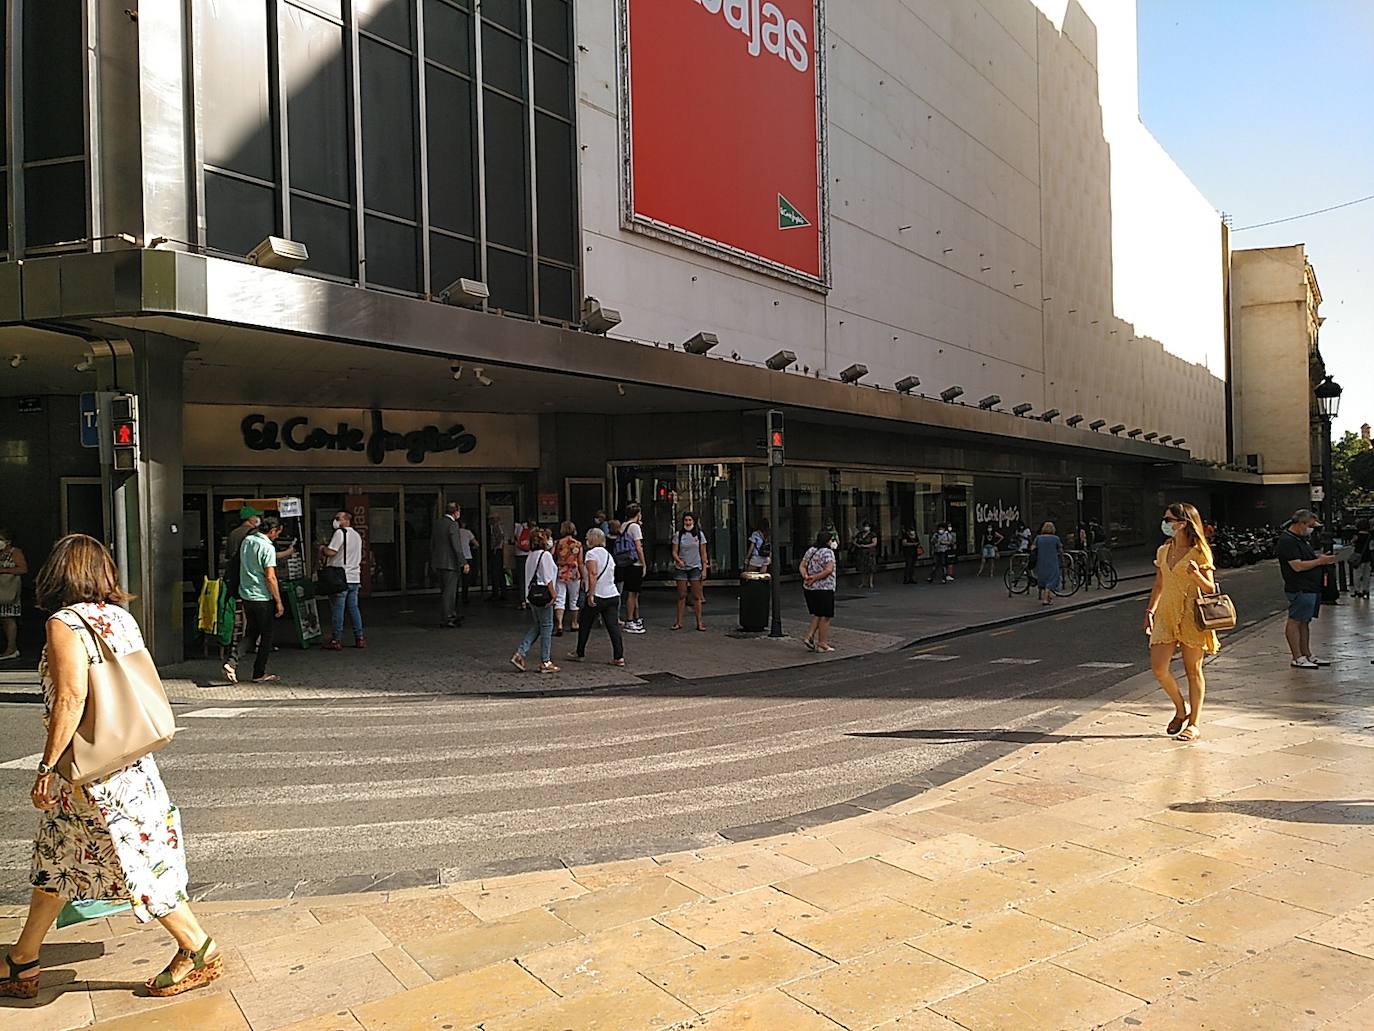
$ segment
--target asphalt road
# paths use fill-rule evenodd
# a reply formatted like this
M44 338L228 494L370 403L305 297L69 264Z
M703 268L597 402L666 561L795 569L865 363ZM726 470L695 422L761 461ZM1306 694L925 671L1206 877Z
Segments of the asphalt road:
M391 886L641 855L754 836L883 806L1016 748L1018 728L1053 729L1091 706L1092 696L1149 666L1140 621L1143 599L1133 598L994 631L953 638L928 651L915 649L796 669L700 681L667 682L633 693L546 698L414 698L333 703L178 707L183 731L159 759L173 798L182 809L193 882L216 898L356 890L386 876ZM0 899L23 899L34 814L27 802L33 756L41 742L39 705L0 703ZM1226 577L1244 621L1254 623L1280 610L1274 570L1267 564Z

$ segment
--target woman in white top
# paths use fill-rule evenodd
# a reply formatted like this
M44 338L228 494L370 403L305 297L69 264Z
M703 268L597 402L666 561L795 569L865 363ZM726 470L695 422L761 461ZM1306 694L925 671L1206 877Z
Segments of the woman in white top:
M523 566L520 588L522 603L527 605L531 620L531 626L509 661L520 672L526 671L526 656L536 640L540 641L541 655L540 673L557 673L560 669L551 660L557 568L551 550L552 545L549 531L538 527L531 532L529 539L529 553ZM542 604L529 603L529 596L536 586L544 588Z
M605 546L606 540L604 532L598 528L592 528L587 535L588 550L583 560L586 572L587 594L584 611L579 625L577 650L569 657L577 661L584 659L586 647L594 624L599 619L605 627L613 648L613 666L625 666L622 632L618 620L620 597L615 578L615 564Z

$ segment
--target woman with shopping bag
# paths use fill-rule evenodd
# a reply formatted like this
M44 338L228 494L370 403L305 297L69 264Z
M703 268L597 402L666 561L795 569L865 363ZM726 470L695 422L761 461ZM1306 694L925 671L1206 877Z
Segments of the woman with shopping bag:
M35 998L39 988L41 943L66 903L124 899L140 923L158 919L176 941L179 949L167 967L144 985L153 996L173 996L219 978L224 963L214 940L201 928L188 903L185 852L178 811L170 801L152 753L170 741L176 725L136 620L120 605L129 598L120 588L115 564L104 546L89 536L74 533L57 542L35 585L39 605L53 613L46 623L46 643L40 665L47 735L30 800L42 813L33 849L30 910L18 940L8 951L0 978L0 997Z

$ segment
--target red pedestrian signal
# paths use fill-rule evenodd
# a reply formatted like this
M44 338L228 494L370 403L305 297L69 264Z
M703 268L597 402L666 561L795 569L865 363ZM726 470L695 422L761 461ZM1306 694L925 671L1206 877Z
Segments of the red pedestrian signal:
M782 448L784 445L784 438L781 430L773 430L771 437L771 446L775 448Z
M784 462L784 446L783 413L777 410L769 410L767 414L767 445L768 461L770 466L781 466Z
M130 422L120 422L115 424L114 429L114 442L115 446L126 447L133 447L135 443L134 423Z

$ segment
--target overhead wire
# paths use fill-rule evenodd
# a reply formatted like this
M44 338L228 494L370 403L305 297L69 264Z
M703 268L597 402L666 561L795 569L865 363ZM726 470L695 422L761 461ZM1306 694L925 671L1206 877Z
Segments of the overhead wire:
M1282 218L1232 229L1231 232L1241 232L1284 223L1352 206L1374 200L1374 193L1366 196L1338 204Z

